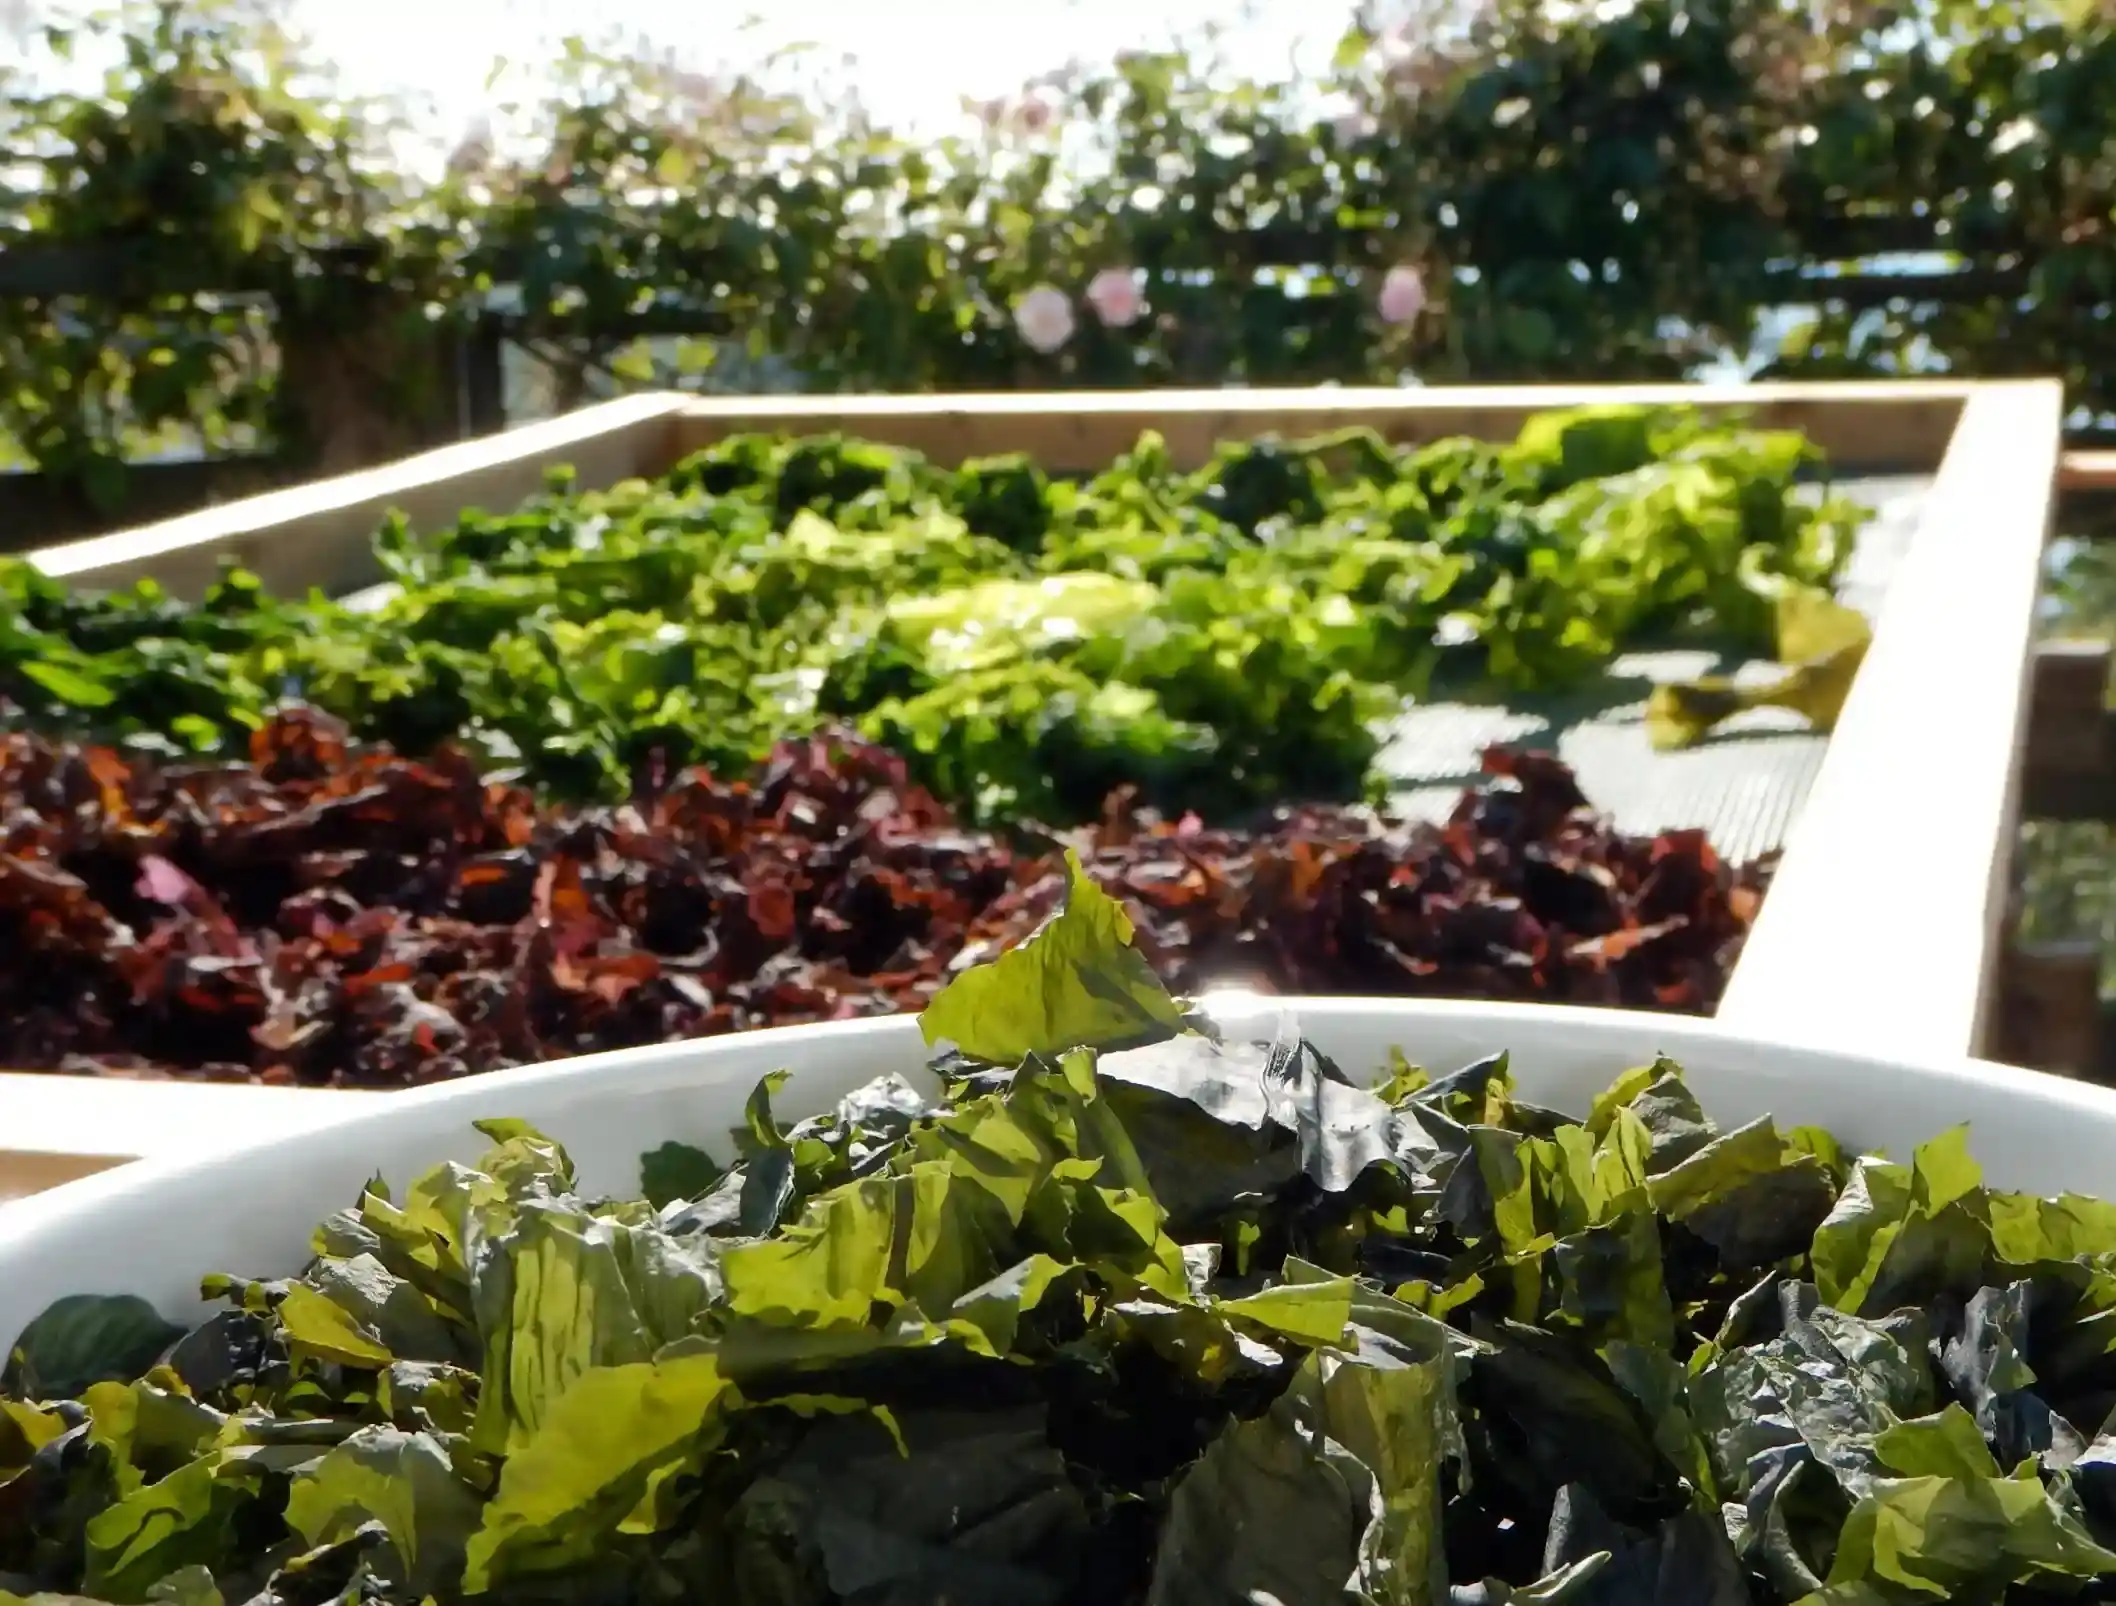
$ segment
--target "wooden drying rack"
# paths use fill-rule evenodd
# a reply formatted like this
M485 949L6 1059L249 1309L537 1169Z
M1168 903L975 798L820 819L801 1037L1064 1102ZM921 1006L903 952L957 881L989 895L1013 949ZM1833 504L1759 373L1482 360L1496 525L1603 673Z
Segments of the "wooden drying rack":
M2010 857L2023 785L2039 585L2058 483L2062 397L2056 381L1932 381L1714 386L1441 388L844 398L635 396L378 467L35 553L45 572L90 587L154 578L177 595L197 595L231 557L279 591L347 593L380 580L369 545L374 527L394 509L426 529L453 522L462 508L508 509L539 490L547 467L571 464L583 489L661 472L686 453L736 431L843 432L921 450L939 460L1024 450L1054 469L1099 467L1154 428L1180 463L1198 463L1222 440L1367 425L1398 444L1458 435L1509 438L1533 412L1599 402L1685 403L1747 412L1762 424L1805 432L1841 471L1934 475L1922 523L1891 584L1869 652L1718 1015L1738 1031L1893 1056L1948 1058L1990 1051L2002 975ZM292 1130L382 1094L0 1073L0 1198L145 1155L200 1152L228 1130ZM2116 460L2084 459L2071 472L2116 484Z

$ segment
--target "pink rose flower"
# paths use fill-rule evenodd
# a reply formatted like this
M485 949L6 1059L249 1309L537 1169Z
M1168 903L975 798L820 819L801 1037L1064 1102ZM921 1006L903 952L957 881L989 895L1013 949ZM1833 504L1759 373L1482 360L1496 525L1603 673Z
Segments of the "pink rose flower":
M1040 285L1025 293L1015 305L1013 314L1017 330L1024 342L1037 352L1048 355L1063 347L1072 335L1075 325L1069 297L1051 285Z
M1378 124L1371 112L1361 108L1355 108L1343 113L1333 120L1333 128L1337 141L1342 146L1350 146L1362 142L1376 133Z
M1415 321L1425 307L1427 298L1422 275L1416 267L1405 264L1391 268L1385 276L1378 297L1378 312L1384 322L1394 325L1407 324Z
M1032 134L1039 133L1049 126L1055 114L1054 108L1048 98L1039 91L1031 91L1023 97L1016 108L1015 115L1018 126L1025 132Z
M491 166L494 153L494 136L491 121L482 115L471 120L447 161L448 172L459 176L483 172Z
M1105 328L1124 328L1137 321L1145 309L1145 302L1135 271L1127 267L1110 267L1100 271L1091 279L1084 296Z

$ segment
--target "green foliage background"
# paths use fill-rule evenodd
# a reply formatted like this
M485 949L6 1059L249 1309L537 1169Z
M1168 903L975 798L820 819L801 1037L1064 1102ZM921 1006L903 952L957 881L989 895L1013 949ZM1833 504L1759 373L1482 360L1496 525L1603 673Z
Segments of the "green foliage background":
M121 63L93 93L54 93L21 71L0 80L0 149L34 156L0 192L0 287L25 262L75 250L120 260L91 296L0 296L0 427L31 463L116 496L121 437L196 424L210 444L285 437L295 423L260 351L257 305L211 291L251 291L310 338L466 327L501 308L509 333L574 377L709 381L656 372L641 334L694 334L681 365L769 359L809 388L866 390L1674 376L1752 343L1760 311L1819 298L1801 270L1889 253L1934 253L1974 296L1951 305L1848 293L1800 315L1769 371L1822 377L1943 366L1983 374L2060 371L2093 413L2115 413L2116 23L2106 5L1651 0L1583 10L1542 0L1494 0L1465 21L1383 30L1354 22L1322 79L1257 84L1228 77L1201 48L1071 66L948 137L907 140L780 73L708 78L571 45L542 102L501 117L499 151L471 139L435 183L405 176L395 109L335 100L255 0L179 8L134 3L51 42L120 44ZM1023 343L1010 308L1040 282L1076 297L1078 332L1051 356ZM1100 268L1141 270L1150 311L1127 329L1105 329L1077 298ZM1386 326L1375 309L1381 275L1397 262L1423 270L1433 305L1414 325ZM446 383L396 362L390 384Z

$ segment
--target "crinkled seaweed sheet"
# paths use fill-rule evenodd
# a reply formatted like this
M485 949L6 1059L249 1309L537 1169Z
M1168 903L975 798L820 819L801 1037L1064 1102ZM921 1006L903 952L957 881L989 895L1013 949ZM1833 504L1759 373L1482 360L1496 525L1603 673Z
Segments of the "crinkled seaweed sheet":
M1652 684L1716 673L1767 679L1779 667L1765 660L1742 661L1704 648L1625 653L1596 683L1560 695L1515 697L1503 702L1432 699L1414 706L1389 730L1380 766L1394 780L1393 807L1410 817L1444 820L1480 772L1480 754L1492 744L1553 749L1575 770L1586 796L1624 831L1648 835L1671 829L1703 828L1721 854L1738 863L1782 847L1819 767L1828 739L1782 709L1755 709L1729 720L1696 749L1656 754L1648 744L1642 718ZM1875 509L1838 592L1840 599L1876 620L1886 591L1922 517L1933 483L1929 474L1837 478L1831 488ZM396 588L381 584L345 599L353 607L378 607Z
M1641 833L1703 827L1720 853L1738 862L1782 847L1819 768L1828 741L1794 715L1775 709L1752 710L1727 722L1703 745L1676 753L1653 752L1642 720L1651 685L1710 673L1767 679L1778 667L1766 661L1739 662L1704 649L1626 653L1597 683L1557 697L1517 697L1503 703L1435 700L1411 708L1391 732L1381 765L1396 784L1395 807L1414 817L1444 819L1478 771L1478 755L1491 743L1553 749L1574 768L1585 794L1623 830ZM1884 595L1922 517L1933 484L1930 475L1841 478L1832 488L1875 509L1839 591L1840 599L1877 620Z

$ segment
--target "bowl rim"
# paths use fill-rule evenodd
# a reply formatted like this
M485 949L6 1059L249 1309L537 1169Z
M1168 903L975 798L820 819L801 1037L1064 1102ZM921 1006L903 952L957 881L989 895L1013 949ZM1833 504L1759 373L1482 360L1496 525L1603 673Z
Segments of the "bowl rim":
M763 1029L575 1056L384 1094L297 1129L238 1134L210 1152L133 1161L0 1205L0 1255L60 1226L213 1168L236 1169L247 1156L296 1146L342 1153L347 1145L372 1142L378 1168L389 1166L394 1132L431 1130L453 1108L464 1124L500 1112L515 1093L529 1104L538 1093L603 1077L663 1085L711 1078L729 1060L776 1059L798 1074L804 1060L837 1044L900 1039L907 1056L930 1057L914 1015L909 1013ZM1215 1019L1241 1029L1291 1014L1295 1019L1401 1021L1408 1035L1423 1021L1489 1033L1494 1050L1507 1049L1514 1023L1534 1027L1527 1035L1547 1041L1553 1032L1579 1033L1584 1051L1606 1043L1613 1060L1636 1059L1639 1038L1650 1036L1678 1063L1703 1055L1761 1056L1790 1074L1879 1072L1929 1083L1938 1102L1951 1088L1976 1089L1978 1099L2009 1095L2065 1115L2116 1122L2116 1089L1980 1059L1888 1058L1863 1052L1839 1052L1804 1041L1726 1029L1708 1018L1589 1006L1408 998L1282 995L1227 989L1201 994L1196 1002Z

